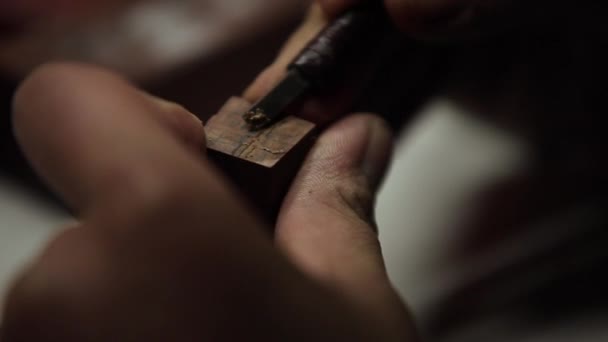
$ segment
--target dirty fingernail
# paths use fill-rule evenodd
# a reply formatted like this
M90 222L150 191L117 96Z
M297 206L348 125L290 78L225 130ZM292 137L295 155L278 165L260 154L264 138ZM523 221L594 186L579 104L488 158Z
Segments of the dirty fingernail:
M191 112L181 105L155 96L149 95L149 96L164 112L171 113L186 113L195 124L202 125L202 120L197 116Z
M363 172L368 178L371 185L375 187L379 186L383 179L389 164L393 149L393 132L385 121L377 117L373 117L370 121L369 126L369 136L367 146L361 166Z

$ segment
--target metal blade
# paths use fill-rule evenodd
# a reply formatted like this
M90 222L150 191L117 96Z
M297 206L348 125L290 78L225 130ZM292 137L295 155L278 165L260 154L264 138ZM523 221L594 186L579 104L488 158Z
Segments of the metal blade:
M285 114L285 108L293 102L305 92L309 88L310 84L297 70L293 69L286 74L283 80L264 97L253 106L243 117L246 122L250 125L252 129L257 130L265 127L275 122Z

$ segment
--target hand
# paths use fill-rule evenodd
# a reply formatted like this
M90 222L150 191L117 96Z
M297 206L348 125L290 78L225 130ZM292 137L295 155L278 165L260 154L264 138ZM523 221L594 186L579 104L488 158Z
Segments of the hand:
M204 133L202 123L184 109L141 92L121 78L106 71L82 65L53 64L35 71L21 86L14 101L16 133L25 153L43 178L78 212L78 223L55 238L23 274L8 296L1 336L2 341L117 341L244 340L368 341L413 340L413 329L408 314L387 279L372 219L374 194L386 166L391 144L390 134L383 122L372 115L356 114L334 125L321 136L297 177L280 212L274 243L264 232L268 230L243 206L222 177L204 158Z

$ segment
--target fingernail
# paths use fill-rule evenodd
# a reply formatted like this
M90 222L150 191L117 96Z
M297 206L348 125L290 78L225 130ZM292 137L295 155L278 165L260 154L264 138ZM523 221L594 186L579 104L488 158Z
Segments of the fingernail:
M376 117L370 120L369 129L369 135L367 147L361 164L361 168L373 187L379 186L385 175L390 161L393 150L393 132L385 121Z
M161 120L174 128L185 143L198 150L206 144L205 132L202 120L194 114L182 106L176 103L149 94L145 94L147 98L151 100L165 115L161 115Z

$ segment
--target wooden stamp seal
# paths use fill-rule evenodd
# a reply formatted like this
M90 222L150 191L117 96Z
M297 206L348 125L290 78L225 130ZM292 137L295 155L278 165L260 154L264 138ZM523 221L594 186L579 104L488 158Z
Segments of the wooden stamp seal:
M290 185L300 166L314 142L318 127L313 123L293 116L289 116L274 124L264 129L252 131L243 118L243 114L251 108L251 104L244 99L233 97L223 106L217 114L210 119L206 125L208 156L233 183L244 197L261 216L270 222L274 222L283 199Z

